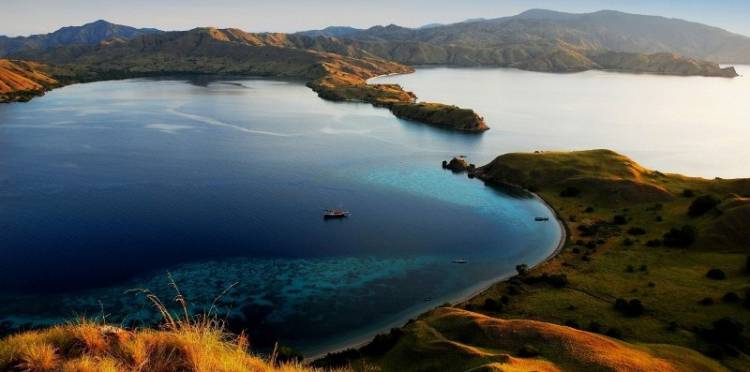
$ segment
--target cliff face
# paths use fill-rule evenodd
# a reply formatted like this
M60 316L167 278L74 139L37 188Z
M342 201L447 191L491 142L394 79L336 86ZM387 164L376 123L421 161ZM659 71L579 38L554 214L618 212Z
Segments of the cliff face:
M41 95L45 92L59 85L58 81L45 72L47 66L39 63L15 60L0 59L0 102L28 101L35 96Z

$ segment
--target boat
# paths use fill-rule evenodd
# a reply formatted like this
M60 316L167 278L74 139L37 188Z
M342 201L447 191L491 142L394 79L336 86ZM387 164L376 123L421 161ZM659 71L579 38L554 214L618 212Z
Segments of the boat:
M324 212L324 216L323 214L324 219L340 219L348 217L351 213L348 211L341 209L335 208L333 209L325 209Z
M457 260L453 260L452 262L458 264L466 264L468 261L464 259L455 259Z
M535 221L549 221L549 218L547 217L537 217L536 216Z

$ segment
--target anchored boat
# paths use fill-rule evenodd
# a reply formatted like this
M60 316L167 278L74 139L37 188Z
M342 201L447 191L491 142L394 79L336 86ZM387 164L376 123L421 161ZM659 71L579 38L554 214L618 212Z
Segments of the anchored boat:
M536 216L535 221L549 221L549 218L547 217L537 217Z
M348 211L341 209L336 208L334 209L325 209L324 212L324 216L323 214L324 219L340 219L348 217L351 213Z

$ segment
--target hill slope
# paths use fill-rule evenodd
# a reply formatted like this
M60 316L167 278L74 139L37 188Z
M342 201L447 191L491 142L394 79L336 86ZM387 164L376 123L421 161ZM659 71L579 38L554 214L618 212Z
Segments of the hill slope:
M373 347L363 349L364 360L355 361L352 365L355 370L368 370L360 367L371 363L386 371L583 371L726 371L720 364L690 349L666 345L633 344L569 327L531 320L517 319L506 320L452 307L441 307L419 318L397 331L393 331L387 338L381 338L381 351ZM333 358L318 361L318 365L335 364Z
M38 63L14 60L0 59L0 102L27 101L33 97L41 94L59 85L58 81L52 77L45 65Z

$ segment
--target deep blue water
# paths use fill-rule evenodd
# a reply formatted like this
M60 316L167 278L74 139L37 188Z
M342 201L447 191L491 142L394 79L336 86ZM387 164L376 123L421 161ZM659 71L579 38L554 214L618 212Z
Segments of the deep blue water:
M97 316L103 309L111 321L139 325L159 320L156 313L133 288L149 288L169 300L166 272L170 272L199 313L228 285L239 282L222 300L218 309L234 329L246 328L259 346L277 340L307 352L316 352L370 333L448 300L453 300L491 280L512 272L515 264L539 262L553 250L561 234L556 223L537 223L532 218L551 213L537 200L511 196L440 168L440 162L454 155L470 152L482 143L482 136L453 133L396 119L387 111L364 104L323 102L299 82L247 79L219 81L175 79L142 79L68 86L29 103L0 105L0 330L41 325L81 315ZM323 221L322 208L343 207L353 212L347 220ZM464 265L451 263L459 257L469 261Z

